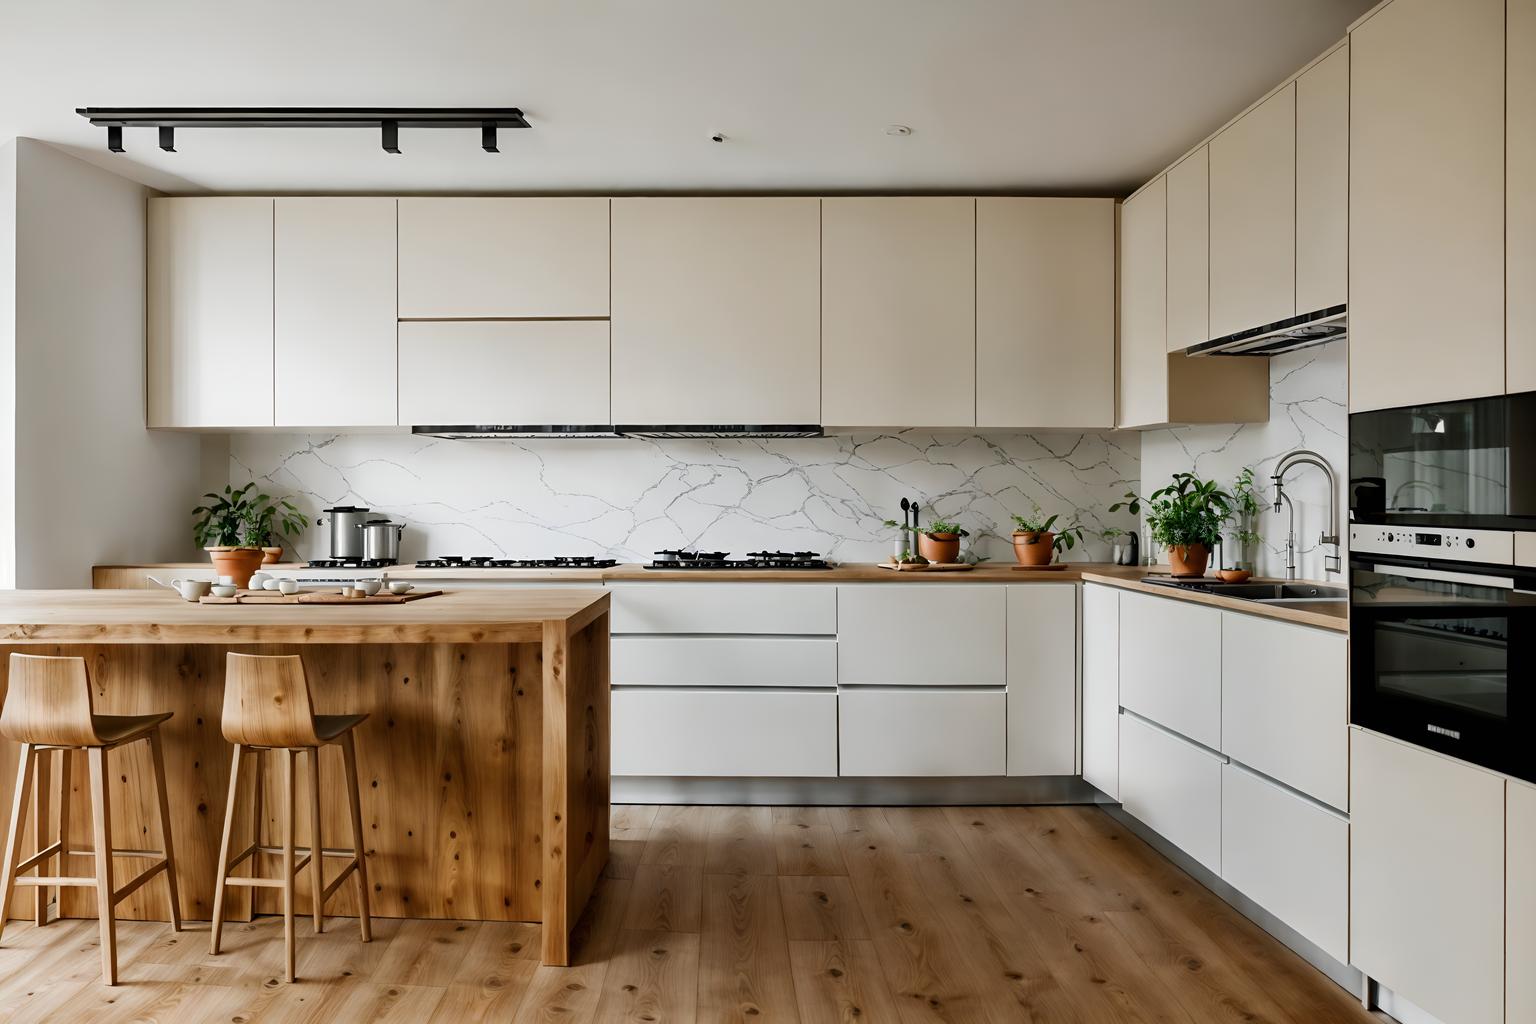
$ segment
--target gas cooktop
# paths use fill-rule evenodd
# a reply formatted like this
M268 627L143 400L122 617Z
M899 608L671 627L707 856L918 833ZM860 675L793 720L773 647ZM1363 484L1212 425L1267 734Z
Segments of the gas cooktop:
M597 558L593 556L565 556L542 559L509 559L486 556L463 557L459 556L439 556L434 558L418 560L415 564L415 568L431 568L472 569L483 568L506 569L597 569L613 567L618 564L615 559Z
M393 567L400 564L394 559L334 558L312 559L306 563L305 568L316 569L367 569Z
M797 552L769 551L749 552L744 559L731 559L728 552L707 552L676 550L656 551L653 561L645 565L647 569L664 571L755 570L828 570L835 567L815 552Z

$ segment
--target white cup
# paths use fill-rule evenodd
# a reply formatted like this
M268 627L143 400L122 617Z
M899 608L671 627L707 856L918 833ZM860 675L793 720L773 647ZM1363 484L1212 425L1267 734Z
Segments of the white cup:
M249 585L249 589L254 590L262 590L267 580L272 578L269 574L262 572L256 572L251 575ZM228 577L221 577L219 583L233 583L232 578Z
M355 582L355 587L361 590L369 597L377 595L381 588L381 581L376 579L370 580L360 580Z
M201 597L206 596L211 592L212 584L209 580L173 579L170 584L171 588L175 589L184 600L191 602L198 601Z
M297 581L292 579L283 579L278 582L278 591L284 595L292 595L298 592L299 587Z
M211 586L210 588L212 595L221 598L228 598L236 596L238 592L238 588L232 584L219 583Z
M392 594L399 595L404 595L414 589L414 585L410 582L406 581L394 581L389 583L389 589Z
M269 577L263 581L261 588L267 591L278 591L280 582L277 578Z

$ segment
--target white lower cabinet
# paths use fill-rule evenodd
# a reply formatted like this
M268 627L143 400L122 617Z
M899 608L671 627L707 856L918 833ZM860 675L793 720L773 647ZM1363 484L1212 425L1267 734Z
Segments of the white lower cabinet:
M1006 693L999 691L900 689L844 689L839 695L840 774L846 776L885 777L938 776L1002 776L1006 769Z
M612 637L610 647L612 685L617 687L658 686L833 688L836 684L837 643L833 637L693 636L642 635Z
M1001 688L1007 684L1006 615L1007 587L991 584L930 583L877 583L837 587L837 623L840 683L882 686L981 686ZM924 639L939 634L943 640Z
M1511 780L1507 793L1506 852L1507 885L1506 896L1506 1020L1508 1024L1536 1021L1536 927L1536 786Z
M1349 825L1346 818L1232 763L1221 766L1221 874L1223 879L1340 962L1348 960L1349 854Z
M1120 721L1119 672L1119 590L1109 586L1086 584L1082 590L1082 772L1084 780L1114 799L1119 799L1119 735Z
M838 774L838 697L833 691L724 690L702 689L615 689L612 695L612 768L614 775L633 776L788 777L832 777Z
M612 634L733 634L832 635L838 632L838 587L815 584L753 583L671 583L623 585L612 587Z
M1125 591L1120 598L1120 699L1123 707L1214 750L1221 748L1221 692L1222 686L1221 611L1181 600Z
M1034 584L1006 586L1007 618L1006 658L1007 674L1007 774L1011 776L1074 775L1077 771L1077 587L1072 584Z
M1505 946L1505 780L1499 775L1358 728L1351 731L1350 964L1447 1024L1503 1024L1504 1016Z
M1213 872L1221 874L1222 757L1132 715L1122 715L1120 725L1120 796L1124 809Z

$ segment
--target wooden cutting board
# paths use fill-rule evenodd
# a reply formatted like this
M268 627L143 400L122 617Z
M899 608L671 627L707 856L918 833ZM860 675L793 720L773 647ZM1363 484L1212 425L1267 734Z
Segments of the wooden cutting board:
M290 595L266 591L242 591L233 597L223 598L210 595L200 598L200 604L305 604L328 605L381 604L398 604L443 594L443 590L415 590L403 595L382 593L369 597L345 597L339 594L339 587L325 592L303 591Z
M953 572L973 570L976 566L971 563L879 563L879 567L900 572Z
M1064 563L1053 563L1046 565L1030 565L1016 564L1010 567L1017 571L1062 571L1069 568L1068 564Z

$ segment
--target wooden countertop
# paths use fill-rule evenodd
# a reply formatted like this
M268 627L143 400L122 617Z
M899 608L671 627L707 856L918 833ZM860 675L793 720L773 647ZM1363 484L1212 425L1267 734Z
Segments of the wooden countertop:
M251 605L206 605L185 601L168 590L0 591L0 643L493 643L542 642L546 622L564 623L570 632L577 631L608 610L609 595L584 589L554 588L456 591L399 604L318 605L281 604Z
M1209 594L1141 581L1141 577L1152 571L1146 567L1138 567L1133 575L1124 571L1128 567L1112 567L1114 571L1091 570L1083 573L1082 578L1088 582L1101 583L1160 597L1187 601L1252 615L1348 633L1348 606L1346 601L1332 601L1303 605L1276 605ZM1253 582L1285 582L1255 576Z

